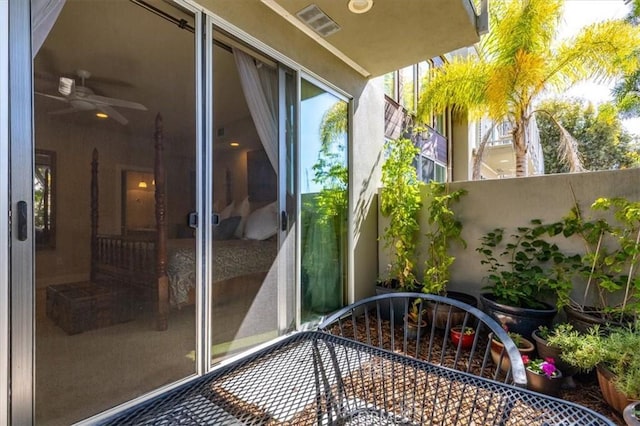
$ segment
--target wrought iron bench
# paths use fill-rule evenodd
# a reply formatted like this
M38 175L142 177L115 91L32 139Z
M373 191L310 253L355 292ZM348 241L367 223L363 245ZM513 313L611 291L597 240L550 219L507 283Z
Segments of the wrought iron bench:
M499 323L477 308L454 299L423 293L393 293L363 299L339 310L325 318L318 326L319 330L390 351L403 354L414 358L486 378L513 384L520 387L526 387L527 382L525 370L521 355L513 341ZM458 326L474 332L468 349L462 339L455 343L451 339L451 328ZM417 329L404 320L413 308L421 313L426 322L418 325ZM499 349L495 349L492 357L492 336L498 337L503 344Z

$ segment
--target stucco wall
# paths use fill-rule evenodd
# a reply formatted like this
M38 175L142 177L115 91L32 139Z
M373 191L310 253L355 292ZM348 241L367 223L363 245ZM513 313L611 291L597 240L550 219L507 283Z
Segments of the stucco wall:
M640 168L630 170L551 175L526 178L459 182L450 184L452 190L464 188L469 192L453 207L464 226L462 236L467 241L467 248L453 247L450 253L457 257L451 271L450 289L478 294L486 283L482 280L486 273L486 267L480 264L481 258L475 250L479 245L480 238L489 231L499 227L509 230L519 226L526 226L532 218L548 222L557 221L567 214L576 201L585 216L591 216L590 204L600 197L610 197L621 196L633 200L640 200ZM576 238L569 240L561 237L556 239L559 246L571 253L581 252L581 241ZM379 243L379 272L384 273L389 256ZM427 226L427 210L423 209L421 220L422 230ZM418 271L421 276L425 258L421 255L418 264ZM580 283L575 282L574 294L579 295L583 289ZM379 233L384 229L385 221L381 220L379 224ZM423 238L420 249L421 253L425 253L425 242Z

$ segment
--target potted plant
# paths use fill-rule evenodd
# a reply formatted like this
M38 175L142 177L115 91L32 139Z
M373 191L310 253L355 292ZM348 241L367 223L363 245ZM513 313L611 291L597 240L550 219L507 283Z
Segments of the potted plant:
M457 243L466 248L466 242L461 236L463 226L461 221L456 218L454 212L451 208L451 204L457 201L468 192L462 188L449 193L447 184L432 182L428 185L429 192L428 197L429 201L427 208L429 214L428 219L429 229L424 235L427 242L427 249L424 268L422 292L445 296L450 277L450 268L456 258L448 253L452 243Z
M569 256L564 254L555 243L549 242L544 238L557 236L565 230L562 222L546 224L537 219L531 221L530 226L520 227L506 238L504 229L498 228L482 236L480 245L476 250L484 257L480 262L488 267L488 284L482 289L486 291L480 295L485 312L501 323L507 325L511 331L528 336L541 325L550 326L558 308L568 303L572 284L571 280L574 269L578 268L579 255ZM556 307L544 302L544 298L556 298Z
M417 289L417 282L415 274L415 267L419 224L418 219L422 204L420 190L422 184L419 180L413 162L419 151L410 139L403 138L388 141L385 147L387 157L382 167L382 183L380 211L383 216L389 219L381 238L386 249L391 249L392 257L389 266L388 277L379 281L378 286L390 289L404 291L413 291Z
M457 325L450 329L450 337L452 344L456 347L460 346L463 349L469 349L473 344L475 337L475 330L471 327Z
M634 401L626 406L623 412L623 417L625 422L627 426L640 426L640 402Z
M549 343L562 348L562 359L568 363L586 371L595 367L597 371L598 382L605 401L620 414L631 401L640 399L640 354L640 322L632 326L609 328L606 333L602 332L599 325L593 325L585 334L576 330L566 334L549 337Z
M423 303L419 298L413 302L406 315L404 319L405 323L405 327L406 333L408 339L416 339L423 331L427 327L427 322L424 317L425 311L422 307Z
M604 327L608 324L619 325L633 321L640 307L638 292L640 288L640 278L637 274L640 250L640 202L633 202L619 196L618 198L599 198L591 206L592 210L607 212L609 216L588 221L583 219L577 206L573 208L568 216L564 219L566 235L578 234L584 240L586 249L579 272L587 279L581 301L573 301L564 308L570 322L582 332L596 323Z
M558 397L560 393L562 374L555 364L555 359L550 357L543 359L538 358L534 359L530 359L527 355L523 355L522 357L527 377L527 388L534 391Z
M493 361L498 368L504 372L508 371L511 365L503 344L498 337L490 333L491 341L491 355ZM513 341L521 355L533 356L535 348L533 343L518 333L508 331L508 335Z
M575 388L575 384L572 377L579 372L578 368L569 364L562 360L562 348L549 343L549 338L558 335L564 335L574 331L573 325L567 323L558 323L551 327L541 326L532 333L532 338L535 344L538 356L544 359L553 358L556 366L562 372L564 388Z
M466 242L461 236L463 226L461 221L455 217L455 213L451 208L451 204L458 202L461 197L467 193L463 188L450 192L448 185L436 182L430 182L428 186L427 203L428 219L428 229L424 236L427 245L423 276L422 292L450 297L464 302L473 306L477 306L477 300L474 296L459 292L448 291L447 286L450 279L450 268L456 258L449 253L450 245L455 242L466 249ZM447 307L440 307L428 301L428 308L429 321L433 321L436 327L442 329L446 327L447 319L451 314L451 325L460 325L464 317L464 312L457 308Z

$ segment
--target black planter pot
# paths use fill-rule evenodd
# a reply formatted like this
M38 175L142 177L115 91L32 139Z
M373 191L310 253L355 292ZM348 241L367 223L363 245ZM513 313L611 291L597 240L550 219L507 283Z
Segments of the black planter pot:
M541 302L545 307L544 309L535 309L514 307L496 302L492 294L484 293L479 296L482 302L484 312L501 324L507 327L508 331L517 333L525 337L529 337L539 326L543 326L551 327L553 319L557 313L557 309L548 304Z
M474 307L478 307L478 299L474 296L470 294L461 292L453 291L447 291L445 295L446 297L463 302Z
M571 306L565 306L564 310L567 316L567 321L577 330L582 333L586 332L595 325L599 325L601 329L605 329L611 326L623 326L627 323L632 323L634 318L626 318L622 321L612 321L608 318L606 318L599 314L597 308L588 306L584 307L585 313L576 308Z
M394 319L394 324L402 324L404 313L404 301L399 298L397 299L391 299L392 303ZM380 307L381 311L380 313L381 319L389 321L390 319L391 308L389 304L389 300L385 300L380 302ZM378 285L376 288L376 295L381 295L385 294L396 293L400 291L399 289L385 287Z
M562 351L560 348L553 346L549 346L547 341L541 337L539 335L536 329L531 336L536 346L536 350L540 358L554 358L556 367L562 372L563 378L563 387L571 389L577 387L573 381L573 376L579 372L579 369L563 361L561 357Z
M432 302L427 302L427 313L430 324L432 321L437 329L445 330L450 310L451 312L451 327L463 324L465 315L465 311L454 307L444 306L440 306L437 308ZM469 294L452 291L447 291L445 297L466 303L474 307L478 306L477 298ZM469 323L467 326L475 327L475 323Z

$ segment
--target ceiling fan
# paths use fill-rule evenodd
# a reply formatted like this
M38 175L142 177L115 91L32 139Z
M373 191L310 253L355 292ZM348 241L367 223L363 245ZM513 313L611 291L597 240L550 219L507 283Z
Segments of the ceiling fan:
M113 108L113 106L146 111L146 107L139 103L126 100L96 95L91 89L85 86L85 80L91 76L91 73L85 70L77 70L77 74L81 81L81 85L77 86L74 79L60 76L58 90L62 96L52 95L40 92L34 92L38 95L65 102L70 104L70 108L50 112L51 115L57 115L83 111L96 110L112 118L121 124L125 125L129 122L125 117Z

